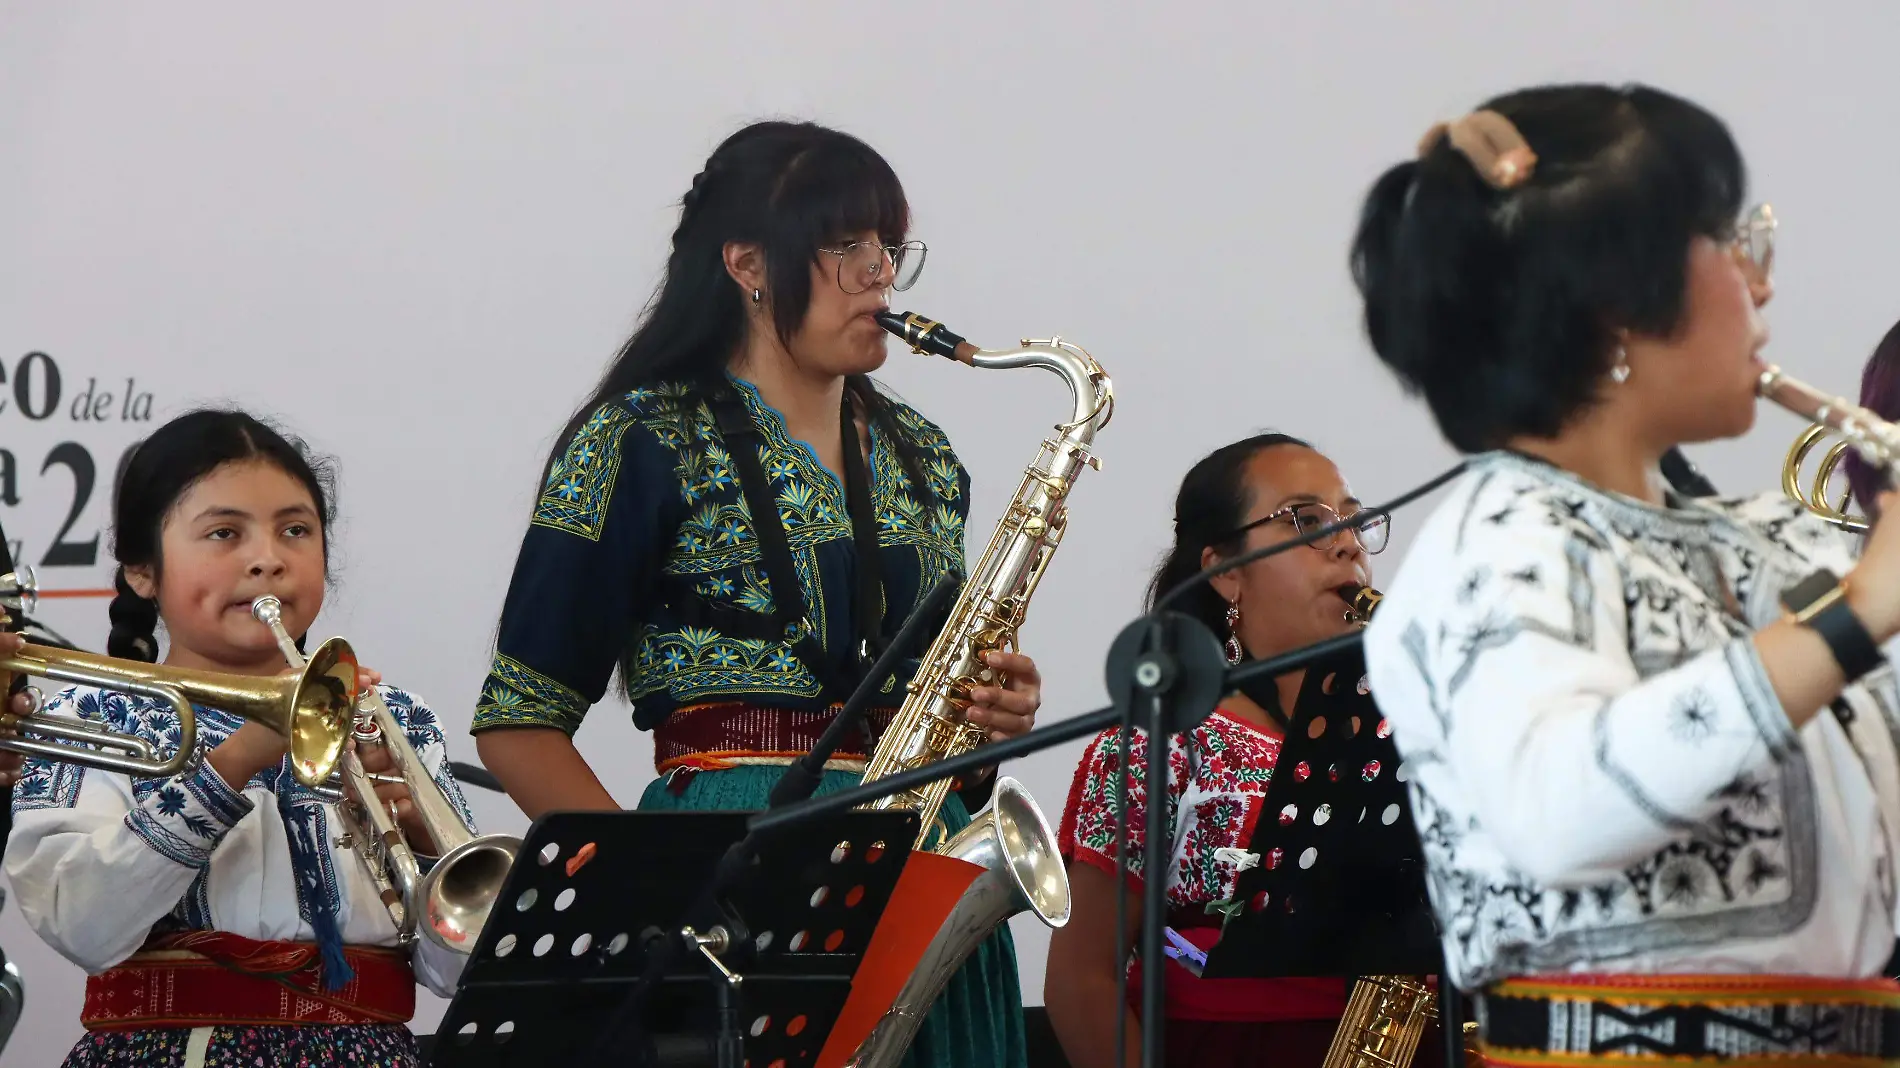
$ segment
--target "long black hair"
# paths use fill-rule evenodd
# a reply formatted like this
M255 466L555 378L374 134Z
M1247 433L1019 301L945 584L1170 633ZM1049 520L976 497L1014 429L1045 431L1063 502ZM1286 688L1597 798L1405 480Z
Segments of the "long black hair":
M200 481L227 463L251 461L269 462L302 484L312 497L323 533L326 570L330 551L328 533L333 519L333 479L328 462L312 459L302 442L239 410L204 409L183 414L160 427L129 452L118 476L113 509L112 552L119 565L115 577L115 596L108 609L112 625L106 650L111 657L156 662L158 650L155 634L158 617L156 601L139 595L126 580L126 567L149 567L155 579L162 576L162 531L175 505Z
M1462 452L1496 448L1518 435L1550 438L1596 398L1613 364L1616 329L1666 336L1680 324L1685 305L1688 247L1697 234L1722 241L1732 236L1745 189L1745 168L1738 147L1719 118L1686 100L1646 86L1560 85L1514 91L1481 106L1510 120L1538 157L1530 180L1510 189L1493 189L1442 136L1422 158L1397 164L1377 180L1364 203L1351 254L1351 271L1364 299L1365 327L1379 357L1411 391L1424 395L1444 436Z
M1245 475L1250 461L1261 451L1275 446L1290 445L1312 448L1307 441L1282 433L1265 432L1225 445L1198 461L1185 475L1176 498L1174 516L1174 543L1151 579L1146 600L1150 611L1159 597L1202 570L1204 550L1211 548L1221 557L1239 553L1245 536L1233 533L1244 524L1254 501ZM1209 583L1202 582L1177 604L1178 610L1197 619L1218 635L1224 633L1227 603Z
M848 134L809 122L762 121L737 130L714 150L684 196L664 275L632 336L624 343L595 390L571 418L549 456L549 470L586 419L603 404L638 387L678 381L714 390L746 335L746 298L725 268L724 247L731 242L758 243L764 254L774 327L782 342L790 339L804 319L811 300L811 268L820 248L846 235L874 230L887 245L903 241L908 233L910 212L902 186L890 164L866 143ZM862 410L896 443L919 493L927 490L913 449L891 415L889 405L866 376L851 376L846 384Z

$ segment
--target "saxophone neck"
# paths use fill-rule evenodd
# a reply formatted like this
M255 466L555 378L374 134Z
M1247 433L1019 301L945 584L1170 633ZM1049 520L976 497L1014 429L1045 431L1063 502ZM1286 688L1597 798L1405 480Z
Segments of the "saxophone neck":
M1024 339L1017 348L1001 350L981 349L937 322L913 312L898 313L886 310L874 316L878 324L910 345L914 353L936 355L984 370L1005 370L1026 367L1040 367L1058 375L1069 385L1074 403L1072 419L1058 427L1064 436L1086 444L1113 416L1113 383L1101 366L1085 350L1057 336L1046 340Z

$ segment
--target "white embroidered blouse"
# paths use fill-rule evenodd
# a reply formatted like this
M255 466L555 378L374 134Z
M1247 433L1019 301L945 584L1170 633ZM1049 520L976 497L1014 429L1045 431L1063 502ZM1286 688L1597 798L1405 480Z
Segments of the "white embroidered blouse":
M340 831L334 809L294 782L285 763L261 773L236 792L207 764L167 780L147 779L29 758L14 792L13 825L5 853L5 868L23 917L51 947L92 975L134 954L154 930L219 930L259 940L315 941L311 917L297 893L300 874L332 903L343 944L396 946L397 930L357 854L334 845ZM175 750L181 731L169 706L150 698L72 686L48 702L48 711L137 734L163 753ZM473 822L447 761L444 740L431 709L402 690L382 686L381 693L423 763L471 828ZM442 997L452 994L465 958L417 938L412 959L419 981ZM280 812L279 794L308 820L301 832L322 845L314 870L299 873L289 839L294 830ZM199 747L207 752L242 724L236 717L201 707L196 709Z
M1893 733L1900 708L1893 669L1883 666L1796 732L1775 696L1748 635L1781 616L1781 591L1823 565L1844 576L1852 564L1846 538L1778 496L1722 503L1679 500L1662 509L1597 489L1552 466L1507 452L1476 456L1410 550L1364 640L1373 694L1393 726L1428 862L1430 890L1453 979L1465 989L1532 972L1791 973L1846 977L1875 976L1895 949L1893 858L1900 845L1900 779Z

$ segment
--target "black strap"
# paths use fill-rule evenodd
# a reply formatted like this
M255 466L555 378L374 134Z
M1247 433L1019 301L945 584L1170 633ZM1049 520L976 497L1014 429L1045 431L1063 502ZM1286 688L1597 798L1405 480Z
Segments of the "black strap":
M808 620L808 607L776 501L759 459L762 436L748 409L728 390L720 389L707 400L732 457L752 520L775 608L770 618L774 639L783 641L820 683L829 699L840 701L855 687L855 680L835 671ZM860 672L883 646L884 597L882 563L864 459L847 398L842 414L846 499L856 547L857 659ZM721 610L719 606L702 605L702 614L738 625L738 617L758 614ZM721 631L739 636L737 626L720 625Z
M856 627L858 642L857 657L867 665L883 652L890 639L882 559L865 455L860 442L848 393L842 405L841 433L846 501L852 525L856 562Z

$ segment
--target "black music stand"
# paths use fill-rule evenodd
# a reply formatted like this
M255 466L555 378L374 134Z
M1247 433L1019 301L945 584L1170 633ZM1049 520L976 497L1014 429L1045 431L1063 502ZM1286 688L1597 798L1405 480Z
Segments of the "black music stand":
M675 937L717 862L747 832L747 812L551 813L534 823L481 934L435 1039L431 1063L442 1068L492 1068L576 1063L642 977L646 956L662 938ZM682 953L647 1000L625 1064L714 1065L721 1040L742 1042L745 1063L801 1068L813 1064L850 992L852 979L918 836L915 812L847 812L783 828L764 840L748 877L722 900L733 942L723 953Z
M1309 666L1283 746L1247 849L1261 859L1239 876L1233 911L1199 969L1204 978L1309 976L1440 975L1439 1017L1448 1053L1462 1040L1457 995L1443 978L1443 953L1427 897L1422 849L1406 795L1407 774L1388 727L1366 687L1363 654L1356 644Z
M1201 973L1207 977L1399 974L1436 974L1443 958L1426 897L1422 851L1405 792L1406 771L1377 706L1364 688L1363 656L1355 646L1310 666L1248 848L1260 862L1240 875L1235 901L1241 907L1228 920Z

